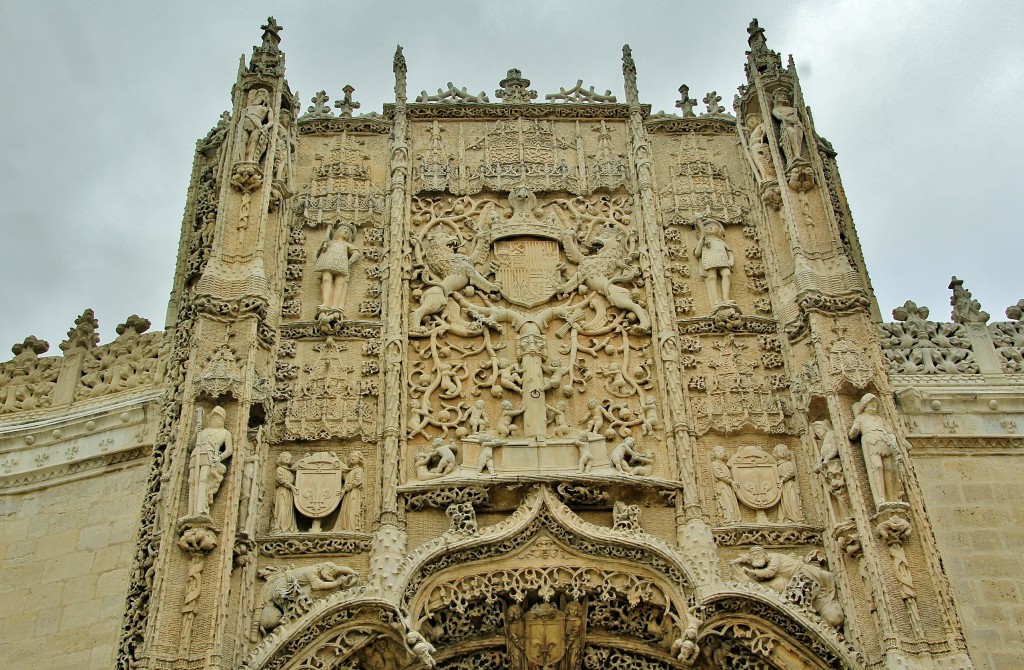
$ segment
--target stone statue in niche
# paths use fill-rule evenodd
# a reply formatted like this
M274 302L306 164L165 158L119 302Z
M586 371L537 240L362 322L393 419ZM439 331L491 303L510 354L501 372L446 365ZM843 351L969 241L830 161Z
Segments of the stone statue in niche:
M805 141L804 128L800 120L798 111L792 104L790 93L780 89L775 93L772 114L779 122L781 127L780 144L788 169L800 162L806 162Z
M704 278L709 306L713 308L725 304L730 304L731 280L731 271L734 264L734 254L725 241L725 229L721 222L714 219L698 218L695 224L699 232L698 241L694 249L694 254L699 260L700 275Z
M225 428L226 411L218 405L210 412L206 427L202 427L202 415L200 409L198 423L199 430L188 462L188 517L209 517L210 509L226 473L226 461L230 459L233 452L232 434Z
M737 523L741 521L740 511L735 491L731 471L727 463L728 456L725 447L717 446L712 450L711 471L714 482L715 493L721 515L724 523Z
M275 472L275 485L274 514L271 526L272 532L283 533L292 533L298 530L295 517L294 502L294 497L297 492L295 485L295 475L291 467L294 457L288 452L282 452L277 459L277 466Z
M636 446L634 437L627 437L609 453L609 458L612 464L619 473L636 476L648 476L654 471L654 459L652 454L646 452L642 453L633 448Z
M902 501L904 491L899 481L898 468L902 455L895 433L885 420L878 415L879 403L877 397L871 393L866 393L860 400L852 405L854 418L849 434L851 440L860 437L871 490L876 507L881 507L882 503Z
M761 115L757 113L750 113L745 119L748 132L748 142L757 174L757 178L759 182L775 180L777 177L767 140L767 135Z
M777 444L773 450L773 455L777 461L776 471L779 479L781 490L781 495L779 503L777 521L782 524L787 522L800 523L804 521L796 478L796 467L790 455L788 447L784 444Z
M246 100L246 106L240 115L238 144L239 150L237 158L241 162L257 163L263 157L269 142L269 136L268 129L273 120L270 97L267 89L257 88L249 91Z
M851 515L846 501L847 497L846 482L841 461L839 455L839 439L829 421L823 420L812 423L812 428L815 438L820 443L819 450L820 461L814 466L814 471L823 477L834 501L834 509L837 520L846 519Z
M358 574L350 568L330 562L321 562L313 565L285 570L275 566L266 567L259 571L259 576L267 582L261 591L260 596L262 607L258 620L259 629L265 634L270 632L287 620L291 620L304 613L312 606L312 595L314 591L327 591L339 588L349 588L355 584Z
M834 577L830 571L806 561L785 554L770 552L759 546L754 546L730 563L741 570L742 574L753 581L759 582L799 602L809 600L808 604L827 623L836 628L841 627L846 617L839 602Z
M287 109L281 109L277 126L277 136L273 161L273 180L286 185L290 179L291 173L292 156L296 146L296 142L291 130L292 113Z
M335 531L363 531L363 506L364 502L363 485L364 481L363 456L360 451L354 451L348 456L347 465L345 469L341 493L342 499L339 514L334 527Z
M351 223L339 221L328 230L327 238L320 247L315 265L313 270L321 273L321 304L318 311L343 311L346 303L352 266L362 259L362 253L354 246L355 228Z

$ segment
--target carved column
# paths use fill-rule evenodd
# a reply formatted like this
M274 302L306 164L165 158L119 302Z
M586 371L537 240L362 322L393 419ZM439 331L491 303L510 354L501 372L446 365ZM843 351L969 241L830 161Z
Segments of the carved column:
M680 348L669 285L664 281L667 274L662 252L643 253L650 265L648 284L653 304L648 307L652 313L655 349L662 363L663 375L662 397L667 399L666 416L671 429L669 440L674 448L679 480L684 484L682 495L677 497L678 543L691 558L704 579L711 580L718 576L718 558L713 536L701 510L694 464L694 456L685 409L684 382L680 360ZM635 178L635 205L642 223L642 244L649 250L653 244L663 249L663 241L657 219L650 146L643 120L636 82L636 68L627 44L623 49L623 70L627 103L630 109L629 138Z
M410 174L410 158L406 109L406 62L400 45L396 50L393 67L395 76L395 103L389 147L388 202L385 239L386 273L382 288L382 300L384 324L382 333L384 370L382 446L379 526L376 531L370 558L370 582L383 592L393 588L392 580L405 553L406 533L402 527L397 490L400 472L400 442L404 433L405 377L402 370L405 345L404 323L407 312L403 287L403 257L407 246L405 224L408 207L408 181Z

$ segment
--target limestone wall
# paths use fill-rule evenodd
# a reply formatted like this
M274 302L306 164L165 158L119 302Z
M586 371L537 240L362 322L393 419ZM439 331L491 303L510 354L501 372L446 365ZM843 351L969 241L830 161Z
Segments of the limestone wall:
M1024 460L1020 455L978 454L948 455L923 453L914 458L945 567L955 592L971 656L978 670L1009 670L1024 667L1024 564L1020 554L1024 541Z
M0 658L5 668L46 667L104 669L112 665L137 532L137 519L148 461L139 458L117 470L32 491L0 496L0 619Z

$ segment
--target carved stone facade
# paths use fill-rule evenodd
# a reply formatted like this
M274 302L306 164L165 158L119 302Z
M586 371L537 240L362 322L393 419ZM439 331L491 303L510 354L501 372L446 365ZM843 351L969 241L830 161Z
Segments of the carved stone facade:
M1014 534L1016 486L966 481L1005 458L1005 472L1017 472L1024 420L1024 331L1019 304L995 324L954 277L952 323L928 321L928 310L909 302L881 324L829 144L815 132L792 62L784 66L753 21L745 81L728 114L713 90L702 114L683 85L679 115L653 114L640 100L631 50L623 47L624 97L578 83L541 97L519 70L509 70L492 97L452 85L408 100L403 49L394 54L395 98L382 112L358 115L351 85L335 104L320 90L305 114L286 80L278 24L271 18L232 90L232 107L199 145L166 333L148 333L149 321L130 316L110 344L99 345L91 309L81 315L55 358L45 342L29 336L0 371L0 503L16 512L2 571L29 582L24 607L47 593L31 581L32 553L61 552L21 509L36 488L66 501L79 477L111 482L120 466L135 474L119 523L141 505L136 540L119 560L97 558L80 574L54 563L65 593L116 591L125 612L119 637L109 610L66 599L49 607L70 623L51 630L31 608L34 630L7 626L32 639L73 633L76 616L111 623L77 666L127 669L502 668L532 670L727 668L1012 668L1014 618L1024 616L1015 555L1024 539ZM990 535L970 534L987 565L967 565L964 550L974 497L985 493ZM951 467L965 480L948 491Z

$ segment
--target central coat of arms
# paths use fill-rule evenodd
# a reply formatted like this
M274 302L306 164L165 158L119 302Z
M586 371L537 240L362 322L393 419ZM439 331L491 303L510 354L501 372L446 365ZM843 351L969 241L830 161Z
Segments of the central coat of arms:
M558 267L560 250L557 242L548 239L528 237L516 237L495 242L493 252L502 294L510 302L527 307L535 307L548 301L555 293L560 282L560 275Z
M756 510L762 510L772 507L778 503L782 492L777 471L777 460L756 446L743 446L728 462L733 478L736 495L743 503Z

